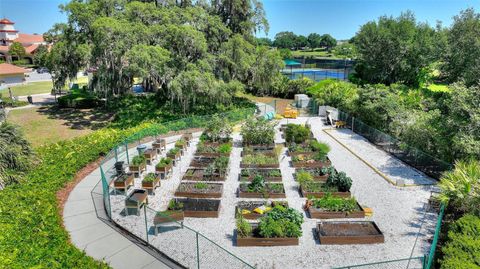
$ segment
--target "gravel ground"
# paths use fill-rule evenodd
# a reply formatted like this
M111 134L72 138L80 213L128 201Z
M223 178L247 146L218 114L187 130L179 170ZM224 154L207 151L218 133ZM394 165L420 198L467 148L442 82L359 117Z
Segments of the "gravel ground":
M429 248L429 240L437 217L435 213L424 213L432 187L426 186L402 188L393 186L322 131L323 127L319 117L307 118L302 117L288 122L302 123L308 120L317 139L327 143L332 147L329 157L337 170L346 172L353 180L352 193L362 205L373 209L374 215L368 219L375 221L385 236L385 243L372 245L320 245L314 234L314 229L318 220L305 218L305 222L302 226L303 232L299 246L277 247L234 247L235 229L234 207L239 200L259 200L253 199L237 198L238 179L241 149L240 145L241 137L237 132L234 136L235 146L230 157L230 172L225 182L219 218L207 219L185 218L185 225L198 231L219 245L258 268L327 268L409 257L415 244L412 256L422 256ZM124 195L111 195L112 216L117 222L142 238L146 238L147 230L149 242L174 259L189 267L196 267L196 240L195 233L186 228L181 229L179 225L174 225L155 236L152 226L154 212L147 212L147 229L145 223L145 217L143 213L139 216L123 216ZM175 167L171 178L164 180L154 196L149 196L150 207L156 210L165 210L190 162L196 147L197 140L192 143L179 165ZM240 268L242 263L233 258L214 244L200 236L199 241L200 265L205 268ZM290 157L286 156L284 148L280 164L288 202L290 206L303 212L302 208L306 198L301 198L298 192L298 185L293 178L294 168L289 166ZM349 140L347 135L341 139L355 151L367 155L376 154L373 159L391 157L378 155L375 146L358 139ZM413 169L406 165L394 172L396 178L404 177L408 181L413 174ZM278 131L275 138L277 143L284 142ZM421 234L416 244L416 236L421 227ZM142 180L136 179L136 187L140 186ZM416 268L418 264L411 264L409 268ZM390 177L391 169L385 172ZM170 138L173 142L179 136ZM169 144L167 148L171 148L174 144ZM153 166L147 168L153 171Z

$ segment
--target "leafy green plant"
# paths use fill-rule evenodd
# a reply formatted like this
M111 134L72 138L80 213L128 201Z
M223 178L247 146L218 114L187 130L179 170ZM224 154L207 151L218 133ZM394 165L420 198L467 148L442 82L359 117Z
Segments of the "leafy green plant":
M173 163L173 160L172 159L168 157L163 157L165 158L161 158L159 162L156 166L156 167L161 168L163 168Z
M285 138L288 144L293 142L296 143L302 143L306 141L306 140L310 138L311 131L308 127L300 125L294 124L287 124L285 131Z
M232 144L230 143L223 143L225 144L221 144L218 148L218 152L221 153L222 153L226 154L231 152L232 148Z
M329 174L329 176L327 180L327 185L333 187L337 187L340 192L346 192L350 190L352 183L352 182L351 178L346 175L345 172L341 172L337 173L333 173Z
M182 138L176 141L174 146L177 148L182 148L186 146L187 145L187 141L184 139Z
M139 156L134 156L132 159L132 165L136 166L140 166L146 163L146 158L142 155L137 155Z
M154 173L149 173L143 178L142 182L146 182L149 183L154 182L157 178L156 174Z
M248 191L251 192L263 192L265 189L266 185L265 180L263 176L257 174L250 183L249 185L248 183Z
M171 149L170 149L167 154L175 155L180 152L180 148L176 147L175 147Z
M261 218L259 223L258 230L259 235L266 238L284 237L299 238L302 234L301 225L303 222L303 215L298 211L292 208L286 208L280 205L276 205L271 211L267 212L265 216Z
M480 268L480 248L479 250L480 242L480 217L468 214L459 219L449 226L448 236L445 244L441 249L444 257L440 261L440 269L474 268Z
M274 142L274 138L275 132L273 123L263 119L250 118L252 119L247 120L242 127L241 132L242 137L244 142L249 145L261 145L270 144Z
M206 189L208 188L208 184L204 182L198 182L194 184L194 188L197 189Z
M268 192L279 193L283 193L284 191L283 184L273 183L269 184L267 184L267 189L270 191Z
M232 125L224 118L214 115L211 120L205 129L204 134L203 132L204 139L208 141L215 142L222 140L228 139L232 132Z
M269 169L268 172L268 176L271 177L281 177L282 175L280 170L278 169Z
M313 151L317 152L322 155L327 156L327 155L330 151L330 147L328 144L319 142L315 140L311 140L309 144Z
M218 172L222 175L223 175L226 173L228 166L229 162L229 158L227 157L222 157L224 156L220 157L219 157L214 160L213 165L214 169L219 171Z
M168 207L169 210L182 210L184 206L185 205L181 202L179 202L175 199L171 199L173 200L170 200Z
M329 192L324 197L316 199L312 199L312 203L314 207L323 209L328 211L341 212L352 212L358 209L357 201L353 198L344 198L336 197L332 196Z
M242 214L237 214L236 224L237 232L239 237L247 237L251 235L252 233L252 227L245 219Z
M300 185L304 185L309 182L311 182L313 181L313 177L311 173L307 171L303 170L300 170L300 171L296 173L296 180L298 181Z
M455 163L455 170L444 173L439 184L441 191L439 198L441 202L448 204L453 208L460 213L471 213L480 215L480 161L471 160L469 161L459 161Z
M252 173L253 172L249 169L242 169L240 175L243 177L249 177Z

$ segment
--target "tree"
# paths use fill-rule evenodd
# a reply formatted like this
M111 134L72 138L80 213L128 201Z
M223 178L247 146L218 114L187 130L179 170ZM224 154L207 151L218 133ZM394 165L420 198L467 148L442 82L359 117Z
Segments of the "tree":
M212 0L212 7L216 14L222 18L223 23L235 34L240 34L246 36L262 30L268 33L269 27L262 3L256 0Z
M328 51L329 50L337 45L337 41L332 36L328 34L325 34L321 36L320 46L326 47Z
M240 35L236 34L225 43L222 46L219 57L219 65L220 77L227 81L234 80L238 80L243 82L247 81L248 77L248 73L252 65L254 60L254 56L253 54L255 50L254 46L248 42Z
M357 54L356 48L354 44L350 43L343 43L341 44L336 46L334 50L334 54L338 57L347 58L351 59L356 58Z
M312 49L320 47L320 46L322 39L321 35L320 35L317 33L310 33L307 38L308 42L308 46Z
M252 74L252 84L253 88L257 90L257 93L262 95L271 93L271 86L279 70L284 69L284 63L278 51L276 50L272 50L266 47L257 47L255 55L255 60L252 66L251 72Z
M256 38L256 44L259 46L266 46L271 47L273 44L272 40L268 39L270 38L262 37L264 38Z
M313 96L317 102L321 105L328 105L336 107L342 110L349 111L353 111L357 100L359 91L357 86L351 83L338 80L330 79L326 79L306 89L306 92Z
M464 80L465 84L468 86L475 84L480 84L480 57L480 32L477 30L480 29L480 13L475 13L474 9L470 8L461 12L460 15L454 17L454 20L450 30L447 35L448 37L448 48L444 58L445 63L442 68L450 82L454 82L460 80Z
M21 43L17 42L13 42L10 46L8 51L9 55L15 57L19 60L25 56L26 54L26 53L25 49Z
M39 45L36 51L35 52L33 60L35 64L41 67L42 67L46 66L47 62L48 53L48 49L47 46L43 45Z
M286 48L290 49L298 47L297 46L297 36L292 32L280 32L275 35L274 43L273 43L275 47L282 48Z
M296 49L301 49L299 48L307 47L308 45L308 41L307 37L306 37L302 35L299 35L296 37L295 44Z
M399 82L409 85L418 86L421 71L432 63L435 59L434 47L435 33L434 29L423 23L417 24L414 15L410 11L402 14L397 18L387 17L380 17L377 22L373 21L363 25L355 37L355 44L359 55L358 56L356 70L358 76L369 83L382 83L388 85L392 83Z

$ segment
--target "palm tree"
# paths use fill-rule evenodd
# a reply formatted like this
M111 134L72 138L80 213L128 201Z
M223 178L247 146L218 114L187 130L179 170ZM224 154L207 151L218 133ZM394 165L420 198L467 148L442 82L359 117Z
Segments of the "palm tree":
M440 201L450 205L455 210L462 213L469 212L480 215L480 161L476 160L471 160L467 161L457 161L455 164L455 170L447 172L442 176L439 186L441 190L441 193L439 197Z
M0 123L0 189L3 189L7 185L14 183L18 183L30 166L32 153L29 142L24 137L22 133L18 127L9 123Z

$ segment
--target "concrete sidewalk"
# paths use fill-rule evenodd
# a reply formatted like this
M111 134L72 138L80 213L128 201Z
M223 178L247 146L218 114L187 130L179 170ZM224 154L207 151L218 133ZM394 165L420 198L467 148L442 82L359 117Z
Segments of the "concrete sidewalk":
M143 268L171 268L147 252L97 217L94 202L91 195L91 191L100 180L100 169L98 168L82 180L72 191L69 196L64 208L63 217L65 228L69 233L73 244L78 248L85 251L86 254L98 260L103 260L108 263L111 267L120 269Z

